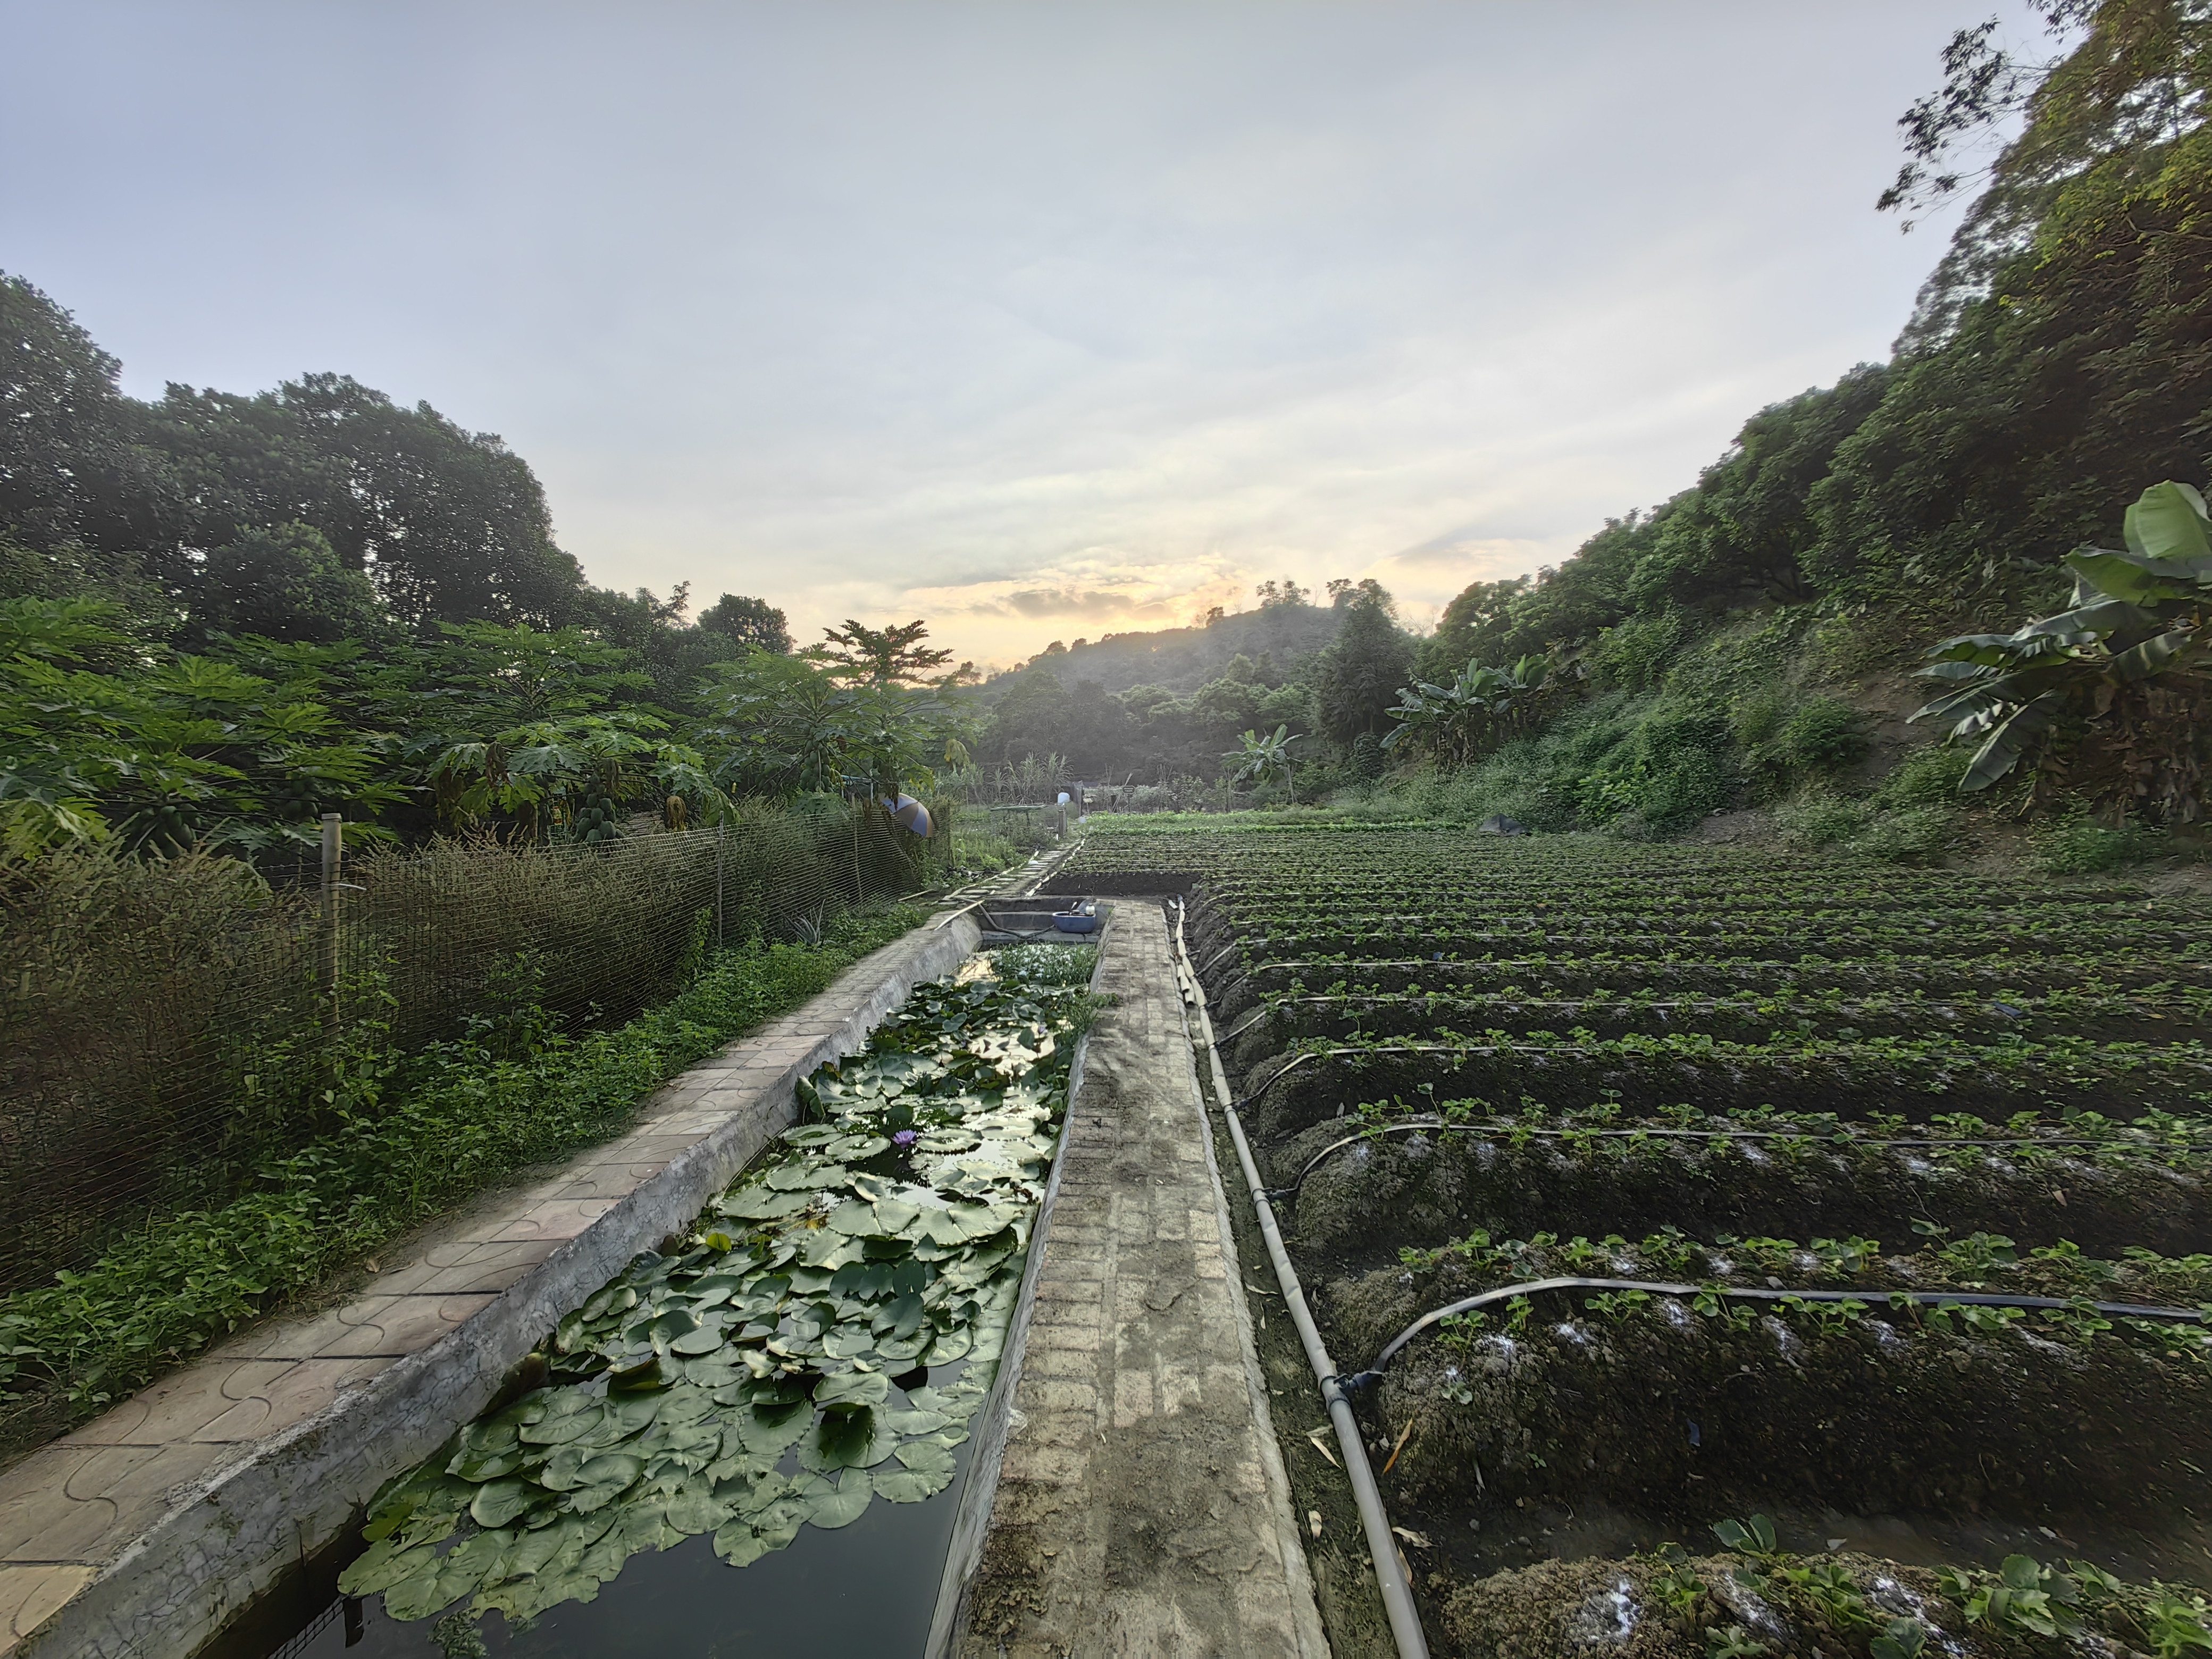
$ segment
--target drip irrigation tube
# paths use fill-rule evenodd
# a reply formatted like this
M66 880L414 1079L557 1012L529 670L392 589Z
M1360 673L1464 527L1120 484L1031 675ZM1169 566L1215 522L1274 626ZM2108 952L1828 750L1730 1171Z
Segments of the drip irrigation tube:
M1191 971L1183 939L1184 904L1176 900L1176 960L1178 977L1195 1010L1223 1118L1235 1146L1285 1305L1316 1376L1342 1453L1386 1613L1401 1659L1428 1659L1428 1650L1411 1586L1376 1486L1357 1419L1341 1387L1286 1252L1236 1110L1234 1098L1215 1045L1203 987Z
M1439 1134L1474 1133L1498 1136L1514 1134L1547 1139L1572 1138L1805 1140L1825 1146L1860 1145L1881 1148L1913 1146L1977 1150L2026 1146L2042 1147L2114 1147L2131 1144L2114 1139L2013 1137L1988 1139L1875 1137L1850 1132L1668 1128L1538 1128L1508 1121L1450 1122L1437 1119L1411 1119L1370 1128L1337 1140L1315 1154L1289 1185L1267 1190L1269 1198L1296 1200L1307 1179L1336 1152L1383 1136L1433 1132ZM2191 1148L2145 1141L2138 1150L2187 1151Z
M1223 959L1238 948L1243 940L1233 940L1211 958L1204 969L1192 970L1191 975L1194 981L1200 979L1205 972L1208 972ZM1180 928L1182 918L1179 912L1178 925ZM1184 963L1188 965L1187 953L1184 957Z
M1426 1312L1385 1346L1369 1370L1340 1379L1342 1389L1357 1391L1380 1381L1395 1357L1418 1334L1445 1318L1516 1297L1561 1290L1639 1291L1668 1296L1715 1295L1726 1299L1838 1303L1848 1300L1866 1301L1868 1297L1904 1297L1925 1307L1947 1304L2058 1310L2089 1307L2101 1313L2176 1322L2203 1323L2207 1315L2197 1310L2039 1297L1942 1291L1872 1291L1864 1294L1843 1291L1793 1290L1687 1285L1641 1279L1560 1277L1508 1285Z

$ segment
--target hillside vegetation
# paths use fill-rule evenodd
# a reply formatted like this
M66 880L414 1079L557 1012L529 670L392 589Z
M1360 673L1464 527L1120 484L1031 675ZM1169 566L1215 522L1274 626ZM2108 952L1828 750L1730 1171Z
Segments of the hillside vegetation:
M1468 586L1421 646L1416 671L1438 700L1469 667L1540 664L1541 686L1490 692L1471 720L1477 766L1455 783L1468 809L1505 810L1534 826L1594 825L1667 836L1730 805L1784 803L1783 823L1808 842L1851 838L1899 856L1934 855L1955 833L1949 806L1992 718L1941 754L1906 745L1899 717L1943 688L1912 678L1930 648L1955 635L2002 635L2082 600L2067 554L2121 541L2123 512L2151 485L2205 479L2212 422L2212 319L2204 247L2212 152L2203 115L2212 52L2212 9L2187 0L2082 0L2045 9L2062 54L2045 65L2005 58L1986 29L1964 32L1947 58L1950 79L1905 119L1912 159L1883 204L1911 210L1960 185L1953 153L1978 131L2014 111L2025 118L1923 292L1893 357L1759 412L1695 483L1656 507L1612 520L1557 569ZM2169 656L2018 736L2027 752L1982 799L2009 810L2160 828L2197 822L2205 712L2197 577L2180 573L2189 593ZM1453 757L1424 732L1409 744L1438 766ZM1449 794L1431 772L1415 787L1432 805ZM2104 635L2065 648L2102 659Z

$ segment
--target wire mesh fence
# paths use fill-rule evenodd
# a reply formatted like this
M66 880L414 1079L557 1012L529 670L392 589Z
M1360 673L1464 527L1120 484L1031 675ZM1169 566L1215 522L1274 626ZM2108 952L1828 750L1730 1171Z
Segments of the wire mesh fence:
M787 807L745 807L720 827L672 834L640 821L631 833L592 845L454 841L348 859L334 870L310 865L271 882L241 861L201 851L164 860L70 854L0 882L0 1291L18 1289L93 1259L121 1232L154 1218L222 1203L325 1121L299 1087L350 1022L377 1020L400 1050L464 1035L474 1020L531 1007L569 1032L623 1022L676 994L717 947L753 940L811 942L844 909L924 889L949 856L948 836L914 836L873 805L826 798Z

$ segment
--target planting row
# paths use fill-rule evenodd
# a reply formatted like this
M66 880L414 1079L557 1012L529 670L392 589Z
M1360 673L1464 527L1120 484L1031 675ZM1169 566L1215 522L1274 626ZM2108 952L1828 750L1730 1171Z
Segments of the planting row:
M1384 1037L1303 1041L1245 1073L1243 1096L1251 1121L1267 1139L1297 1133L1375 1099L1419 1103L1441 1091L1553 1099L1617 1098L1633 1110L1652 1111L1686 1101L1709 1112L1780 1103L1855 1117L1885 1112L1917 1120L1954 1109L2003 1116L2025 1108L2132 1117L2154 1110L2200 1111L2212 1104L2212 1059L2200 1044L2099 1044L2072 1038L1978 1044L1948 1037L1841 1039L1809 1036L1771 1043L1733 1042L1695 1034L1595 1038L1540 1031L1495 1031L1472 1036L1439 1030L1415 1038Z
M2160 1041L2212 1019L2212 988L2187 987L2147 994L2076 988L1993 998L1966 993L1934 998L1917 989L1899 994L1748 989L1725 997L1673 996L1648 985L1634 990L1563 997L1516 988L1504 993L1334 991L1275 994L1222 1034L1231 1059L1243 1069L1300 1037L1343 1038L1356 1034L1416 1036L1437 1030L1571 1030L1605 1038L1692 1030L1736 1042L1761 1042L1782 1034L1909 1036L1933 1031L1985 1040L2066 1033L2131 1041Z
M879 1027L866 1050L801 1084L802 1121L702 1214L688 1234L644 1254L550 1331L532 1360L544 1382L462 1427L426 1462L392 1482L371 1506L363 1552L340 1580L347 1595L380 1594L391 1619L418 1620L460 1604L471 1620L496 1610L514 1626L564 1603L590 1601L634 1555L697 1540L732 1566L745 1566L793 1543L802 1528L845 1528L876 1503L917 1504L948 1488L1012 1315L1063 1106L1071 1037L1083 1018L1089 951L1002 951L999 976L979 957L957 979L921 988Z
M1894 1116L1846 1125L1832 1116L1748 1111L1725 1116L1682 1108L1660 1116L1629 1117L1608 1103L1591 1110L1494 1115L1483 1102L1457 1102L1425 1124L1388 1111L1319 1125L1269 1149L1268 1162L1301 1247L1335 1261L1437 1243L1476 1228L1526 1236L1548 1224L1642 1236L1671 1226L1690 1234L1758 1236L1781 1225L1831 1237L1900 1237L1939 1218L1964 1232L2006 1234L2033 1249L2068 1238L2094 1252L2122 1255L2132 1245L2182 1256L2212 1249L2212 1124L2166 1115L2124 1125L2087 1113L2068 1121L2035 1116L1996 1125L1960 1113L1917 1125Z
M1985 957L1966 963L1935 956L1889 956L1880 961L1832 962L1823 958L1639 958L1604 952L1475 958L1308 957L1223 964L1214 976L1217 1012L1226 1030L1271 997L1336 994L1668 998L1699 995L1724 1000L1917 995L1945 1002L2014 1002L2027 995L2069 1012L2100 1000L2126 995L2179 1001L2194 1012L2212 984L2212 960L2133 952L2123 960L2087 961L2050 955Z

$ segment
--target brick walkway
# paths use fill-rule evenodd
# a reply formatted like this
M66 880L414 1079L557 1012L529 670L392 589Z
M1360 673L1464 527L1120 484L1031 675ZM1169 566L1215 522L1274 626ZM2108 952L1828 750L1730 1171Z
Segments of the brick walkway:
M962 1613L957 1650L973 1659L1036 1659L1060 1656L1328 1655L1257 1364L1161 909L1147 901L1121 901L1106 939L1103 988L1121 1000L1093 1028L1045 1249L1000 1474L978 1571Z
M942 928L917 930L854 965L818 997L675 1079L653 1098L631 1134L583 1153L555 1178L451 1223L374 1279L355 1301L316 1316L262 1324L0 1474L0 1656L183 1655L290 1565L337 1538L382 1480L434 1449L456 1421L475 1415L540 1335L642 1249L692 1217L792 1115L792 1082L824 1059L851 1051L917 981L951 970L975 945L976 927L963 917Z

